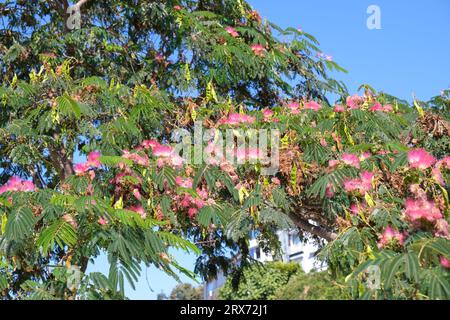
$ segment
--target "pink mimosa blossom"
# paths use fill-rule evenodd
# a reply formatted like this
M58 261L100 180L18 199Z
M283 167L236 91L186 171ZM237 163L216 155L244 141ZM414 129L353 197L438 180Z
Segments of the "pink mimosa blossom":
M133 192L133 194L137 200L141 200L142 197L138 188L134 188L132 194Z
M265 109L262 111L264 119L264 120L268 120L270 118L274 115L274 112L272 110L265 108L267 109Z
M384 110L382 105L378 102L376 102L376 103L372 105L369 109L369 111L375 112L376 111L382 111Z
M196 191L199 196L203 199L204 199L208 198L209 194L208 196L208 191L206 189L202 188L197 188Z
M426 169L433 165L436 161L436 160L433 156L423 149L419 148L420 149L414 149L410 151L409 152L407 157L411 168Z
M373 155L369 152L364 152L360 157L360 161L363 161L371 157Z
M339 165L340 161L338 160L329 160L328 165L329 168L334 168Z
M140 205L137 205L133 206L126 208L127 210L136 212L137 213L143 218L147 217L146 216L146 214L143 207Z
M149 139L151 140L146 140L142 141L141 146L146 149L153 148L160 145L159 142L153 139Z
M248 148L247 152L247 156L249 160L257 160L261 158L262 157L261 152L258 148L254 148L254 147L252 148Z
M358 156L354 154L343 154L341 158L342 162L343 162L348 165L358 168L360 167L360 161Z
M91 181L94 180L95 176L96 176L95 171L91 170L88 172L89 177Z
M141 155L134 153L130 153L129 151L125 150L123 150L123 155L121 156L125 159L131 160L135 163L144 166L148 166L149 164L149 160L147 156L145 154L141 156Z
M439 168L437 167L436 167L432 169L432 176L433 178L439 185L444 186L445 186L445 182L441 172Z
M244 124L251 124L255 122L255 117L244 114L236 113L231 113L233 114L229 114L227 118L221 121L221 124L235 125Z
M15 176L11 176L13 177L10 177L6 184L1 187L0 188L0 194L10 191L13 192L27 192L34 191L35 187L32 181L29 181L23 180L19 177Z
M292 102L288 104L288 108L289 108L292 114L298 114L300 111L300 107L298 102Z
M90 152L87 157L87 163L89 166L96 167L100 167L101 165L101 164L99 160L101 153L98 151L92 151L94 152Z
M427 200L421 199L417 200L411 199L407 199L405 202L405 215L408 220L412 222L416 222L422 220L433 222L437 220L442 218L442 215L440 211L435 205L434 201Z
M69 215L70 214L67 214L63 215L62 219L76 229L77 229L78 225L76 221L73 216Z
M350 110L355 109L359 109L362 104L363 104L364 100L365 99L361 97L355 94L356 95L350 96L349 95L346 99L346 103L348 107Z
M320 109L321 109L321 105L315 101L309 101L304 104L304 109L308 109L312 110L317 111Z
M153 155L157 157L169 157L171 156L173 152L173 148L169 146L163 145L158 145L153 148Z
M280 185L281 183L279 179L275 177L272 177L271 180L272 183L276 185Z
M345 107L341 105L337 104L334 107L334 112L338 113L343 112L345 112Z
M350 192L352 192L356 190L359 190L361 183L360 179L349 179L344 181L344 187L345 191Z
M436 233L435 231L435 236L441 236L447 238L449 235L449 227L448 222L444 219L438 219L435 223L435 227Z
M104 217L100 217L98 220L98 222L100 225L104 225L108 224L108 222Z
M393 110L393 108L391 104L387 104L383 106L383 111L386 112L392 112Z
M326 191L325 194L327 198L332 198L334 196L335 192L335 187L332 183L328 183L326 187Z
M440 263L442 266L443 267L447 269L449 269L450 267L450 261L443 256L441 256L440 259Z
M441 168L441 167L445 168L450 169L450 156L447 156L437 162L436 165L436 167Z
M86 173L89 169L89 165L86 163L79 163L74 165L74 170L76 175L82 175Z
M198 213L198 209L193 207L192 207L188 209L188 215L191 219L192 218Z
M250 46L252 47L251 48L254 54L258 56L264 56L264 54L266 50L261 44L254 44Z
M350 205L350 212L354 215L358 215L359 213L359 208L357 204L354 203Z
M190 178L183 178L179 176L177 176L175 181L178 186L185 188L192 188L192 186L193 180Z
M346 192L352 192L356 191L362 195L371 190L372 188L372 184L374 176L374 174L370 172L366 171L365 171L360 174L360 178L350 179L345 180L344 183L344 188Z
M320 141L321 146L326 147L328 144L326 140L327 139L321 138Z
M371 189L374 176L373 172L365 171L360 174L361 182L365 190L367 191Z
M238 37L239 35L239 34L233 27L229 26L226 29L227 33L228 33L233 37Z
M392 227L388 226L383 233L379 237L378 248L382 248L388 245L393 241L396 240L399 245L403 246L405 238L405 235L393 229Z

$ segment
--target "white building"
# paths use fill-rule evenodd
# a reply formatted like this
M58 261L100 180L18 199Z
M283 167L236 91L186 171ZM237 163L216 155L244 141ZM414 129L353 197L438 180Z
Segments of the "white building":
M301 242L298 233L295 231L278 231L277 233L281 246L282 253L281 260L284 262L297 262L301 264L302 268L306 273L312 270L315 266L316 261L314 255L318 248L314 244L307 242ZM219 272L218 276L213 281L204 282L203 291L204 300L214 300L217 298L218 290L224 285L226 278L222 272ZM264 253L259 246L256 238L251 238L249 245L249 253L252 258L261 262L266 262L275 260L272 255Z

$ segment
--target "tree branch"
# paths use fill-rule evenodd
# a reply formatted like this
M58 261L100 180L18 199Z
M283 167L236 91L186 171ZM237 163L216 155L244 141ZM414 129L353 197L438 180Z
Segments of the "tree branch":
M305 231L315 235L328 241L332 241L336 239L339 235L326 229L320 226L316 226L303 219L294 213L289 213L288 216L297 227Z

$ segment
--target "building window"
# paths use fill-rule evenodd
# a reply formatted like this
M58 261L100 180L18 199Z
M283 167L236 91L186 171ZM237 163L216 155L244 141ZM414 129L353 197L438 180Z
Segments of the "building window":
M291 246L297 245L300 244L300 239L298 234L289 234L288 237L288 245Z
M300 244L300 239L298 234L294 234L293 237L293 245L297 245Z

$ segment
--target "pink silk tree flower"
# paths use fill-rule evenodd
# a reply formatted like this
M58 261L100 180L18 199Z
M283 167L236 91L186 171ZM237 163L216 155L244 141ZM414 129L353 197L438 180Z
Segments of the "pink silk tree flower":
M148 166L149 164L149 160L147 156L148 155L140 155L135 153L131 153L126 150L123 150L123 155L121 156L125 159L127 159L131 160L135 163L144 166Z
M335 187L332 183L328 183L326 187L326 189L325 194L327 198L332 198L334 196L335 192Z
M183 178L179 176L177 176L175 180L175 183L179 186L185 188L192 188L192 186L193 180L190 178Z
M416 149L410 150L407 157L411 168L417 168L423 170L428 168L432 166L436 161L436 160L433 156L423 149L419 148L420 149Z
M160 145L159 142L153 139L149 139L151 140L146 140L142 141L141 146L145 149L153 148Z
M101 166L99 159L101 155L102 154L98 151L92 151L94 152L90 152L87 157L87 163L88 165L93 167L97 167L97 168Z
M360 161L363 161L371 157L373 155L369 152L364 152L360 157Z
M264 54L266 50L263 45L259 44L254 44L250 46L254 54L258 56L264 56Z
M104 217L100 217L98 220L98 222L100 225L104 225L108 224L108 222Z
M376 103L372 105L369 109L369 111L375 112L376 111L384 111L383 106L378 102L376 102Z
M436 165L436 167L440 168L443 167L449 169L450 169L450 156L447 156L437 162Z
M350 211L353 215L357 215L367 207L364 204L354 203L350 205Z
M361 97L355 94L356 95L350 96L349 95L346 99L346 103L348 107L350 110L355 109L359 109L360 107L364 102L364 98Z
M379 237L378 248L382 248L388 245L393 241L396 240L399 244L403 246L405 238L405 235L393 229L392 227L388 226L383 233Z
M345 180L344 183L344 188L346 192L351 192L356 191L360 194L362 195L368 192L372 189L372 184L374 176L374 174L370 172L366 171L364 171L364 172L360 174L360 178L350 179Z
M371 189L374 176L373 172L365 171L360 174L361 181L363 186L365 187L366 191L368 191Z
M239 34L233 27L229 26L226 28L226 32L230 34L233 37L238 37L239 35Z
M361 185L361 180L359 179L348 179L344 181L344 188L346 192L352 192L360 189Z
M272 183L276 185L280 185L281 183L281 181L276 177L272 177L271 180Z
M343 112L345 112L345 107L341 105L337 104L334 107L334 112L338 113Z
M172 147L164 145L158 145L153 148L153 155L157 157L169 157L173 154L173 150Z
M289 108L291 113L294 114L294 115L299 113L300 111L300 106L298 102L292 102L288 104L288 108Z
M0 188L0 194L8 191L15 192L19 191L26 192L33 191L35 190L35 186L32 181L28 181L24 180L17 176L13 176L8 179L8 180L6 184L1 187Z
M221 124L235 125L244 124L250 124L254 123L255 119L255 117L243 114L237 113L230 113L227 118L221 121Z
M309 101L304 104L304 109L308 109L312 110L317 111L320 109L321 109L321 105L315 101Z
M449 234L449 227L448 222L444 219L438 219L435 223L435 236L439 236L443 237L448 238Z
M147 217L146 216L146 214L143 207L140 205L137 205L133 206L126 208L126 210L133 211L137 213L143 218Z
M342 162L343 162L348 165L358 168L360 167L360 161L358 156L354 154L343 154L341 158Z
M435 205L434 201L427 200L421 199L417 200L411 199L406 199L405 204L405 215L408 220L412 222L423 220L431 222L435 222L437 220L442 218L442 215L440 211Z
M267 108L262 111L262 112L264 119L264 120L268 120L270 118L274 115L274 112L271 110Z
M433 178L436 182L437 183L442 186L445 186L445 182L441 172L439 168L437 167L433 168L432 169L432 176Z
M383 111L386 112L392 112L393 110L393 108L391 104L387 104L383 106Z
M328 165L329 168L334 168L339 165L340 161L338 160L329 160Z
M170 164L174 167L178 168L182 167L185 162L184 158L180 156L177 154L173 154L170 159Z
M247 150L247 156L248 160L257 160L261 158L262 157L261 152L258 148L250 148L250 146Z
M188 209L188 216L191 218L196 217L194 216L198 213L198 209L193 207L192 207Z
M134 188L132 194L133 192L133 194L137 200L141 200L142 197L140 192L138 188Z
M86 163L79 163L74 165L74 170L76 175L82 175L86 173L89 169L89 165Z
M450 267L450 261L443 256L440 257L440 262L441 266L447 269L449 269Z
M357 204L354 203L350 205L350 212L354 215L358 215L359 213L359 208Z

